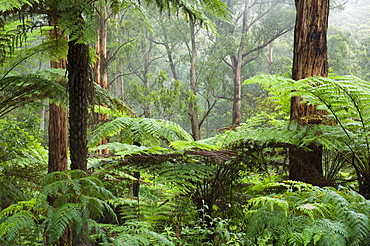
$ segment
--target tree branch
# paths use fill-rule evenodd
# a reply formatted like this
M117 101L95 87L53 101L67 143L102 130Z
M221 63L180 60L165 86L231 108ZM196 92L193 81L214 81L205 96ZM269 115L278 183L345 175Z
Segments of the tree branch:
M242 57L244 58L248 55L254 52L264 48L265 47L279 37L283 35L293 29L293 27L290 28L285 30L283 30L281 31L276 34L264 43L259 46L252 49L251 49L245 53L244 53ZM244 63L243 65L245 65Z

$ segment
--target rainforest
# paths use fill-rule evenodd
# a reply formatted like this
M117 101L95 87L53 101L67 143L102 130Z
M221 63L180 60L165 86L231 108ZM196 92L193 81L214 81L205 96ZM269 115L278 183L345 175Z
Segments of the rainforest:
M155 0L0 0L0 246L112 246L227 246L314 246L370 246L370 5L367 0Z

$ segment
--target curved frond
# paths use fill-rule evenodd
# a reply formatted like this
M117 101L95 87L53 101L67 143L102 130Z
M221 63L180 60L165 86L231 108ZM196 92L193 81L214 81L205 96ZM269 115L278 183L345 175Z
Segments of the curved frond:
M89 144L92 147L96 145L105 137L117 136L121 137L121 142L131 144L135 142L144 145L158 146L162 143L169 144L170 142L182 140L191 141L192 139L191 135L185 131L182 127L175 123L167 121L147 118L139 118L119 117L110 121L102 123L97 127L91 136Z
M29 211L27 211L23 210L11 216L4 221L0 224L0 242L6 243L4 244L7 245L13 245L17 238L18 238L24 233L26 234L37 229L36 223L35 223L34 219L34 215Z
M94 93L95 91L95 97L94 99L96 104L100 105L104 105L104 107L101 107L93 111L96 111L100 113L105 114L105 112L99 112L103 110L106 105L110 110L112 110L116 112L121 112L125 114L127 116L135 117L135 113L133 112L131 108L122 101L118 99L109 91L96 84L95 85ZM112 113L109 112L110 116Z
M47 236L48 234L49 243L56 243L63 234L65 230L69 227L72 227L72 225L76 220L76 219L81 217L81 211L79 205L80 204L68 203L58 209L53 213L52 214L49 219L46 230Z
M16 108L35 101L40 99L48 97L53 98L64 93L65 91L64 87L58 83L53 81L47 80L39 76L33 75L28 75L24 76L11 76L0 79L0 118L12 110Z

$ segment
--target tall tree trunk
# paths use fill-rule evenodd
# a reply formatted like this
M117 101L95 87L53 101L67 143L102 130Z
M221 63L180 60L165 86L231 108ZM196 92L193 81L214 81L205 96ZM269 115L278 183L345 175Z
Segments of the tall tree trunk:
M144 54L144 69L142 77L145 90L144 91L145 95L148 96L150 92L150 83L148 75L150 71L151 61L151 56L153 47L153 43L149 38L149 47L148 51ZM151 116L150 103L151 102L147 101L145 102L144 103L144 117L148 118Z
M95 51L97 55L97 59L94 65L95 82L103 88L105 89L109 89L108 81L107 48L106 50L107 27L106 10L107 6L101 6L101 10L98 14L98 24L99 22L98 31L98 39L95 44ZM95 116L96 117L95 121L96 123L103 122L108 120L108 115L104 114L96 113ZM101 150L97 150L98 154L107 154L110 152L105 149ZM103 138L99 144L102 145L109 143L107 138Z
M140 72L136 72L143 83L144 89L144 95L145 97L149 96L151 88L149 75L151 67L152 57L151 57L154 45L153 41L152 40L152 33L148 33L148 37L147 40L149 41L149 45L148 50L144 53L143 58L143 70ZM151 117L151 113L150 106L151 103L150 100L145 100L142 107L144 112L143 113L144 117L147 118ZM144 39L142 44L145 48L145 40Z
M244 8L243 13L241 38L236 56L232 57L232 64L234 76L233 81L234 88L233 97L232 124L238 126L241 120L241 102L242 94L241 90L242 86L241 79L241 74L243 59L243 55L245 48L246 36L249 28L247 24L248 20L249 0L245 0Z
M48 173L59 171L63 171L68 170L68 116L67 109L61 105L57 105L51 102L49 106L48 145L49 149L48 162ZM56 245L61 246L67 245L71 240L71 235L68 229L66 229ZM59 58L57 61L50 61L50 67L53 68L67 69L67 60ZM51 38L55 38L57 43L57 38L62 36L56 24L58 22L49 17L50 23L51 26L55 25L54 30L52 30L50 34ZM52 207L58 196L48 196L47 200Z
M272 70L273 60L274 62L273 57L273 48L274 42L271 42L268 46L268 55L267 59L268 65L268 72L269 74L273 74L273 68Z
M57 171L64 171L68 169L68 119L67 110L63 106L50 103L49 106L49 123L48 130L49 146L48 171L49 173ZM62 68L66 69L66 60L60 60L59 62L51 61L51 68Z
M89 71L89 48L87 44L77 43L73 40L69 41L68 60L68 66L67 64L69 87L68 85L69 97L69 123L70 129L69 134L71 169L79 169L87 172L87 156L88 152L87 143L87 124L89 100L92 93L91 75Z
M189 112L191 120L192 135L195 141L196 140L200 140L200 130L198 113L197 104L197 98L196 77L195 69L196 65L196 59L197 53L195 35L194 23L190 20L191 51L190 49L191 54L190 73L190 84L191 94L189 105Z
M69 109L69 144L70 148L71 170L75 170L78 169L87 172L87 160L88 150L87 143L88 111L89 104L92 98L94 88L92 83L93 79L92 71L90 69L89 46L84 43L78 42L75 40L70 40L68 43L67 68L68 74ZM72 246L84 246L89 245L88 234L87 232L88 226L86 221L82 221L80 225L71 227L72 241ZM81 14L76 17L81 24L84 22L81 10ZM78 231L76 228L82 228Z
M166 28L164 24L162 22L162 26L164 31L163 33L164 37L164 41L163 45L165 46L166 51L168 60L172 74L174 80L179 80L179 76L178 76L174 60L173 59L173 54L168 42L169 38L168 37Z
M64 171L68 169L68 118L67 109L60 105L57 105L53 103L49 103L49 114L48 137L49 152L48 165L48 173L59 171ZM58 68L67 69L67 61L64 59L60 59L57 61L50 61L50 68ZM57 40L58 36L61 37L62 35L56 25L57 21L50 17L50 24L51 26L55 25L55 27L50 34L51 38L55 38Z
M296 21L294 35L294 50L292 74L293 79L298 80L313 76L327 76L328 72L327 45L327 34L329 10L329 0L295 0L296 12ZM291 151L290 156L290 171L289 178L293 180L303 181L311 183L315 185L327 185L322 175L322 147L312 143L309 147L310 151L300 150ZM312 124L320 124L323 112L317 110L315 105L308 105L302 102L302 98L296 96L291 98L291 120L303 125Z

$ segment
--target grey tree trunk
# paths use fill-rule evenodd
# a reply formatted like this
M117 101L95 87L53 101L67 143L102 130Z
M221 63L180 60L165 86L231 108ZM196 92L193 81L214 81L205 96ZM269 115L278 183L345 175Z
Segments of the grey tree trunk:
M197 53L195 36L194 23L190 22L191 50L190 49L191 54L190 73L190 87L192 95L190 99L189 106L189 112L191 120L192 135L195 141L196 140L200 140L200 130L197 105L197 101L196 74L196 61Z

